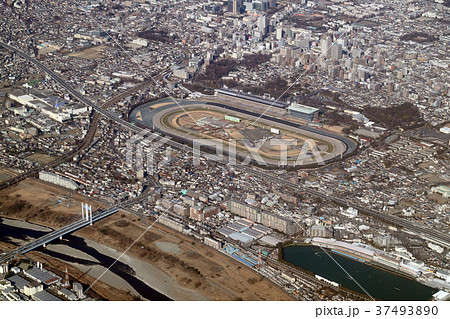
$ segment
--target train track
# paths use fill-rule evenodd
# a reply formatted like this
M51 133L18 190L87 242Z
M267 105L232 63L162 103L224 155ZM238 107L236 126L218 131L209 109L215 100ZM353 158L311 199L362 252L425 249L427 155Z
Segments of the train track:
M65 162L69 161L74 157L82 152L85 148L89 146L92 141L95 134L98 123L100 116L99 114L95 112L89 129L79 146L78 146L73 150L46 164L41 165L33 169L0 183L0 190L2 190L15 185L24 180L34 175L43 170L56 167Z
M252 168L246 165L236 164L232 164L250 174L256 175L268 180L276 182L298 191L306 193L315 197L331 200L340 205L350 206L356 208L363 214L374 217L382 221L396 225L409 230L418 236L428 241L433 241L450 249L450 235L440 232L428 227L424 227L420 226L415 223L396 216L389 215L334 196L330 196L310 188L307 188L278 177L272 174ZM58 83L70 92L84 104L91 107L99 113L135 133L140 133L144 132L156 138L162 136L141 128L120 118L114 114L96 105L70 86L54 72L40 62L11 45L0 42L1 46L11 51L33 63L44 71ZM194 150L190 146L179 143L172 140L167 140L165 144L195 155ZM201 156L225 165L231 164L223 157L217 156L202 152Z
M98 108L97 106L93 111L91 124L87 133L78 147L50 162L40 166L0 183L0 190L13 186L43 170L56 167L78 155L91 144L97 129L98 124L100 117L100 113L97 112ZM116 96L106 102L100 106L100 109L104 110L122 100L133 93L146 86L153 81L148 80L139 84ZM4 44L0 42L0 47Z

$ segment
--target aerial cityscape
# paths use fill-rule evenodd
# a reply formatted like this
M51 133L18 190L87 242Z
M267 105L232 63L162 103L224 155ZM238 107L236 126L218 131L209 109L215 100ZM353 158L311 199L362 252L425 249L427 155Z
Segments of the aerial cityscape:
M0 6L0 215L0 301L300 301L450 301L450 0L441 0L95 0L2 0ZM416 315L437 315L439 303L430 303L427 309L409 309ZM316 317L326 314L318 307Z

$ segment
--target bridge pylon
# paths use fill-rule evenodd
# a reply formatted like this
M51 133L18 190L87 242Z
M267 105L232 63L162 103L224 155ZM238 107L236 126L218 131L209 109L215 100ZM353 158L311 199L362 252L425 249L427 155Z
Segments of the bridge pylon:
M93 224L92 209L91 205L83 203L82 204L82 219L83 219L90 222L90 226L91 225Z

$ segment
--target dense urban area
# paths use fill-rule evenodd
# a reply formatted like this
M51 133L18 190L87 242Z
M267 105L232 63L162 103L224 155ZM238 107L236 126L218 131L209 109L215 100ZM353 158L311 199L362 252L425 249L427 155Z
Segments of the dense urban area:
M331 265L337 263L330 253L410 279L433 292L424 300L450 300L450 96L450 2L446 0L240 0L218 1L176 0L81 0L77 1L1 0L0 31L0 226L12 218L48 227L46 235L11 241L7 234L0 234L0 300L89 300L108 299L88 281L79 282L71 277L77 266L76 261L53 263L43 259L47 252L42 247L75 231L89 238L89 230L121 216L115 224L143 223L138 233L156 228L193 245L197 250L220 256L251 273L233 300L246 300L243 290L263 282L278 292L264 299L319 300L381 300L385 297L353 288L287 260L284 255L290 247L317 246ZM228 142L234 137L247 139L240 146L256 153L281 149L257 146L277 140L289 140L293 135L287 124L301 132L298 146L288 148L315 160L297 165L266 164L252 158L231 160L209 148L196 148L186 136L218 137ZM205 299L233 299L230 294L220 298L209 292L222 289L194 262L160 252L158 256L178 265L195 278L192 290L200 289ZM146 117L170 106L184 114L184 123L170 118L171 135L146 122ZM52 186L52 205L31 204L22 193L29 184L38 192ZM129 237L117 227L114 233L95 229L106 237L140 240L139 233ZM130 254L143 260L156 260L156 249L145 255L132 249ZM71 213L59 213L67 201L74 201ZM225 114L221 119L211 114L213 107ZM125 251L129 247L111 244L111 248ZM131 293L133 299L149 299L138 293ZM205 116L191 117L190 109ZM156 268L169 272L155 261ZM255 124L260 120L270 127ZM108 247L108 240L98 241Z

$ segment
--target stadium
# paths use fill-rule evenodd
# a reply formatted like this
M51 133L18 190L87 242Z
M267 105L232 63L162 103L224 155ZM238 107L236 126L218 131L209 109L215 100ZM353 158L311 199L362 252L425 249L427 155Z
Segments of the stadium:
M234 97L224 94L225 98L203 98L187 100L175 100L168 98L142 105L133 109L129 115L129 120L138 125L159 132L180 142L190 145L203 145L198 147L202 150L223 154L241 161L246 160L254 164L278 167L282 166L301 167L310 167L324 164L348 155L356 150L356 143L352 140L330 132L303 125L281 118L281 113L286 113L288 105L284 103L279 103L275 106L280 117L264 114L264 110L269 106L266 99L256 100L252 95L248 101L245 95ZM241 106L243 102L246 107Z

